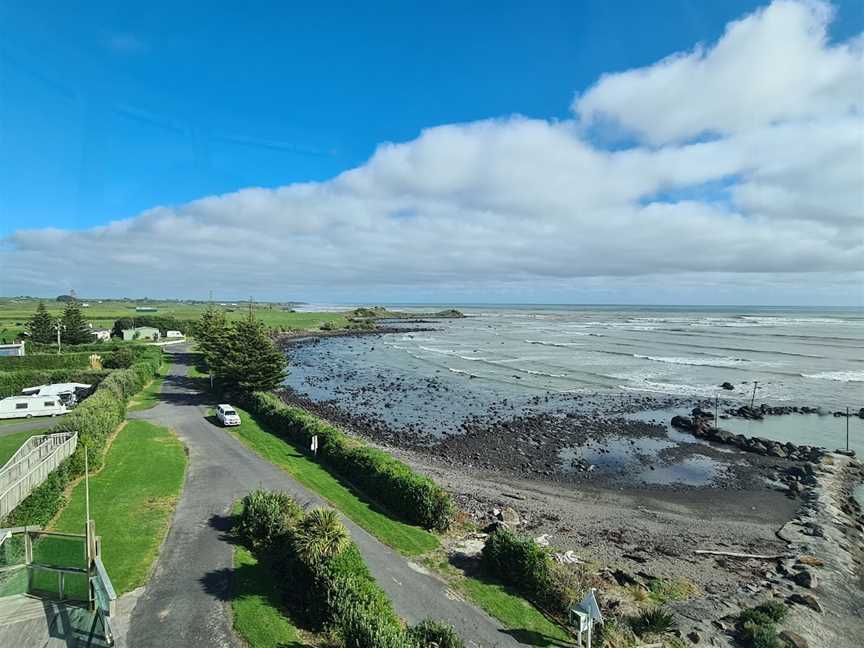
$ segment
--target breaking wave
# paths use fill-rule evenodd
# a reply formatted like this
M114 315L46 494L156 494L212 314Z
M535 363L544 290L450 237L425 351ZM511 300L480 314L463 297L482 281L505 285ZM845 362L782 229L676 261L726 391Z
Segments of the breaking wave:
M706 357L702 358L686 357L661 357L633 354L633 358L648 360L670 364L696 366L736 366L751 362L751 361L744 358L718 357Z
M836 371L832 372L825 372L810 374L802 373L801 376L805 378L836 381L843 382L864 382L864 371Z

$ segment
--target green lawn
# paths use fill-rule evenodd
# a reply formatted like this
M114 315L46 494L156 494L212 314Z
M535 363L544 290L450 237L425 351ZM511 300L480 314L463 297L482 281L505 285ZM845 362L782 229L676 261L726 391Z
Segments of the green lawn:
M238 545L234 551L234 572L232 578L232 606L234 630L244 639L251 648L298 648L305 645L300 639L297 629L280 609L280 599L274 570L266 564L261 562L245 547Z
M32 436L46 433L48 428L42 429L33 429L3 436L0 436L0 466L6 463L9 459L19 448L24 442Z
M250 414L237 408L241 416L242 425L226 429L244 444L264 458L285 470L302 484L318 493L349 518L383 542L407 556L420 555L439 546L438 537L425 530L392 518L380 507L363 498L352 486L337 478L320 465L301 452L297 448L278 437L263 430Z
M512 593L505 586L471 577L457 580L457 586L471 601L504 624L511 632L512 636L522 643L535 646L572 646L575 642L561 627L550 621L529 602L517 594Z
M144 584L169 526L171 516L182 488L186 465L186 456L183 446L170 430L142 421L130 421L119 433L108 451L104 470L90 478L91 517L95 520L96 533L102 537L103 561L117 593L122 594ZM53 525L52 530L83 534L85 517L84 484L82 480L76 486L67 505Z
M170 365L163 362L158 374L154 379L130 400L127 411L137 411L150 409L160 402L160 394L162 385Z

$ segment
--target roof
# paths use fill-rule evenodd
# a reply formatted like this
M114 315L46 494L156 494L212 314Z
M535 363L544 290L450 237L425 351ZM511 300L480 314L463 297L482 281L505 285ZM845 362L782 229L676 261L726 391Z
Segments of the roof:
M218 407L223 408L235 409L234 408L234 407L229 404L223 403L224 404L219 404Z

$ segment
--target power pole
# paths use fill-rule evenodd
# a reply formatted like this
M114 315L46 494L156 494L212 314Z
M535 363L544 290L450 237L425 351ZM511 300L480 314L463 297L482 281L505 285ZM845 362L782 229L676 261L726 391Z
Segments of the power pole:
M846 448L847 454L849 451L849 408L847 405L846 410Z
M753 393L751 397L751 406L750 404L751 410L754 406L754 404L756 392L758 385L758 381L754 381L754 384Z
M55 329L57 333L57 351L58 355L61 354L61 331L66 329L62 322L58 320L55 325Z

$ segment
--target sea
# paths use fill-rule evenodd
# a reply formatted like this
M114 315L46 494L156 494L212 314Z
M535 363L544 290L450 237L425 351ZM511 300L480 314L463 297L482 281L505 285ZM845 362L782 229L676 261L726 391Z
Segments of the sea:
M379 416L390 423L410 420L455 428L467 412L479 414L492 403L525 404L535 396L566 398L567 394L648 395L712 401L718 397L725 408L752 402L774 405L804 405L822 408L822 414L769 417L764 422L728 419L721 426L734 432L824 446L845 447L848 421L850 447L864 454L864 419L835 416L834 412L857 412L864 407L864 309L742 307L505 305L461 305L465 319L438 320L428 325L433 331L393 333L379 338L332 338L298 352L285 385L319 400L344 398L360 385L392 379L417 385L433 379L444 387L442 397L401 397L394 402L365 400L366 409L380 406ZM453 305L390 304L390 309L422 313ZM732 390L720 388L728 382Z

